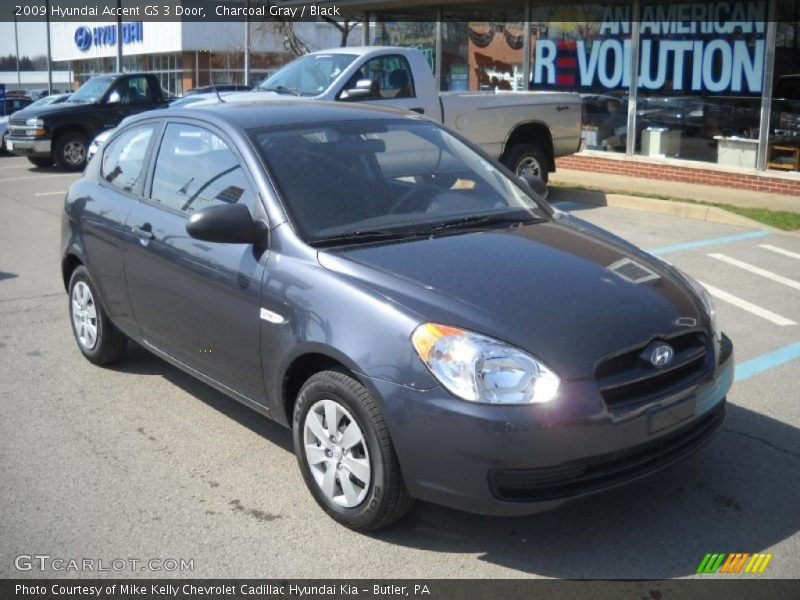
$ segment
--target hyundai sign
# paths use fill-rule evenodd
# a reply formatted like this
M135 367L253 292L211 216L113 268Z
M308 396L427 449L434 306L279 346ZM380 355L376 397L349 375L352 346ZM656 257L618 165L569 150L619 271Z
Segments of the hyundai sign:
M92 47L115 46L117 43L117 24L110 24L90 28L84 25L80 26L75 30L74 37L75 45L80 52L88 52ZM144 41L144 28L142 22L130 22L121 24L121 36L123 45Z

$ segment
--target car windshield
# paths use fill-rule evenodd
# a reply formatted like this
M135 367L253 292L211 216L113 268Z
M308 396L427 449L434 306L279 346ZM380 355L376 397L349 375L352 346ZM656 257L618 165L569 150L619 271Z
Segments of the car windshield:
M89 104L98 103L106 92L113 81L113 77L95 77L90 79L77 90L67 101L68 103Z
M374 120L370 119L253 130L252 137L263 154L293 222L307 241L313 243L345 241L349 238L398 237L435 234L444 230L520 224L549 218L549 211L537 203L520 182L509 177L488 160L451 134L429 121L408 119Z
M258 84L257 89L263 91L271 91L282 94L298 96L317 96L324 92L346 67L356 59L356 55L337 54L323 54L307 55L292 62L267 79Z

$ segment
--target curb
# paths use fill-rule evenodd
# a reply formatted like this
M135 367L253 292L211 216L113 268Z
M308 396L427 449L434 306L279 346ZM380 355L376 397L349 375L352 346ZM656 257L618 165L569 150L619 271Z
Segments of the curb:
M703 205L677 201L618 194L605 193L599 190L574 190L567 187L551 188L550 202L571 201L596 207L605 206L684 218L770 231L774 233L791 233L725 210L717 207ZM557 195L558 199L552 198Z

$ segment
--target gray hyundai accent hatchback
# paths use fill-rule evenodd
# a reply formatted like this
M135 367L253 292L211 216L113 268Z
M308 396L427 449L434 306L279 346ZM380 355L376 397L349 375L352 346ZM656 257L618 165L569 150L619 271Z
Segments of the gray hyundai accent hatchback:
M73 330L80 352L99 366L120 359L129 339L262 414L292 428L297 462L312 495L330 516L354 530L376 529L397 519L418 499L485 514L512 515L533 513L647 475L697 450L721 427L734 370L732 343L718 328L710 298L696 282L672 266L590 224L552 209L533 189L469 142L420 116L356 104L271 101L147 112L122 123L66 195L62 234L62 269Z

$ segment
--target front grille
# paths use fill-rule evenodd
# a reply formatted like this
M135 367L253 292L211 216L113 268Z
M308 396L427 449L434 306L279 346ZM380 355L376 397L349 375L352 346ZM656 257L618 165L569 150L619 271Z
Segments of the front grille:
M691 425L651 442L605 456L544 469L501 469L489 471L489 484L493 495L500 500L526 502L554 500L601 490L651 473L685 457L701 447L722 425L725 415L725 400Z
M707 337L699 331L663 339L675 350L673 360L668 367L656 368L641 356L648 346L644 345L601 361L594 372L602 397L609 408L629 407L636 404L652 401L656 399L679 391L695 384L711 373Z
M10 135L17 135L22 136L27 135L28 129L24 120L10 120L9 122L8 131Z

